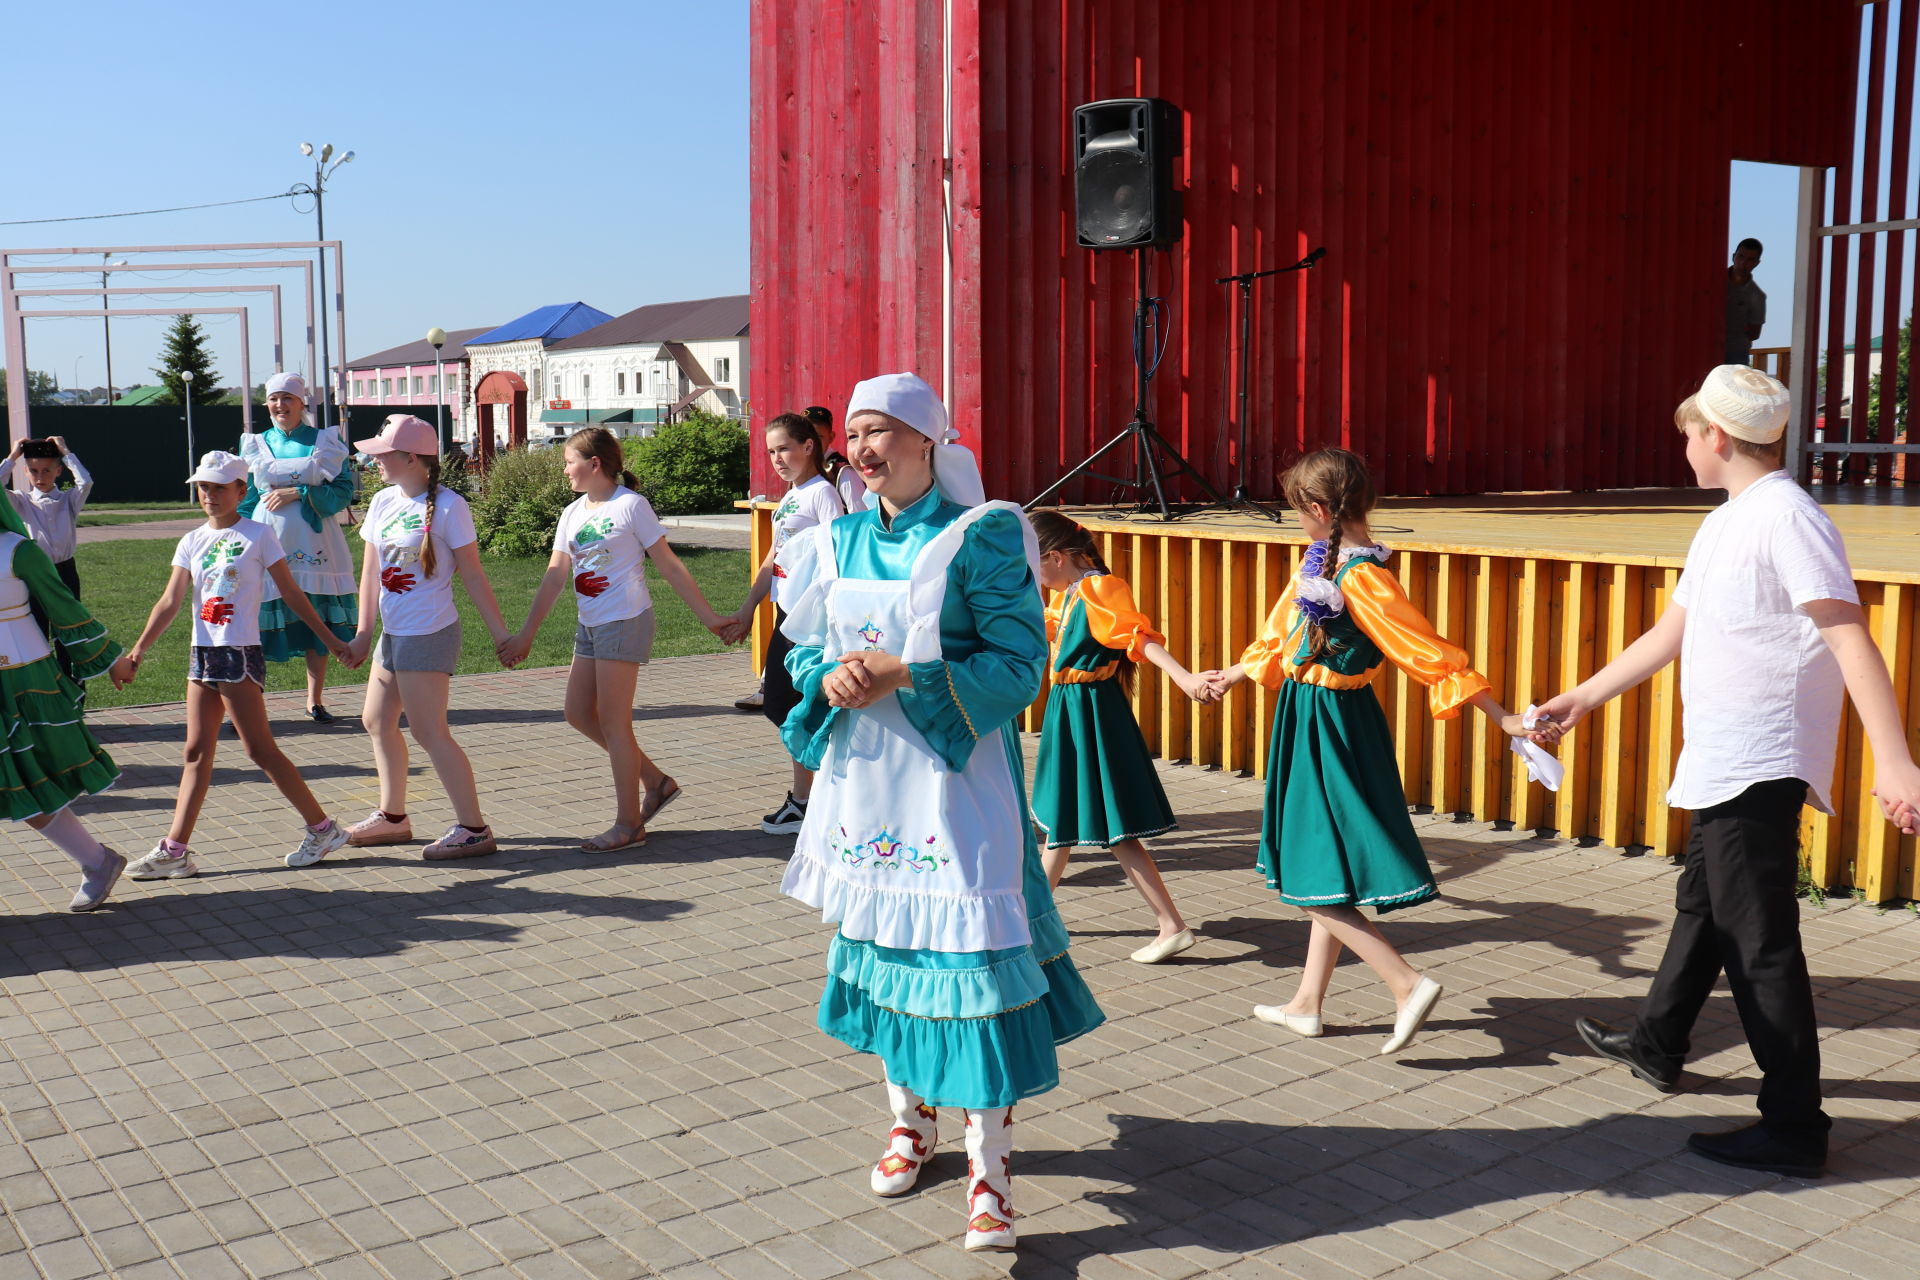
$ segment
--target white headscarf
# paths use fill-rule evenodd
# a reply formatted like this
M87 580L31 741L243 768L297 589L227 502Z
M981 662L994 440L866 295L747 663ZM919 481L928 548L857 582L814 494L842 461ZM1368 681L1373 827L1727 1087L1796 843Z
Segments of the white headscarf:
M860 382L854 389L843 421L850 423L859 412L878 412L887 414L935 442L932 458L934 485L947 500L971 508L985 501L984 488L973 452L958 443L958 431L950 426L946 408L930 385L910 372L883 375Z

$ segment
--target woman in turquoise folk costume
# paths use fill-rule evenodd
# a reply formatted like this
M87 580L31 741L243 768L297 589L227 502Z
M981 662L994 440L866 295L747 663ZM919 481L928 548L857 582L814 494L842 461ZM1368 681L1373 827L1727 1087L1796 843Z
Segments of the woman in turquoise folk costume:
M892 1122L871 1186L882 1197L909 1192L937 1143L938 1107L964 1110L969 1164L966 1248L1011 1249L1016 1241L1010 1202L1011 1105L1057 1085L1056 1047L1104 1020L1073 964L1026 813L1024 778L1013 720L1039 693L1048 653L1032 530L1017 506L985 502L973 454L956 444L939 397L917 376L894 373L860 383L847 409L848 456L876 502L870 509L800 533L781 554L790 604L784 630L794 645L786 663L802 700L782 726L789 752L818 778L782 889L837 923L819 1015L823 1031L883 1061Z
M248 487L239 515L268 524L278 537L294 580L338 639L351 640L357 632L357 571L338 517L353 501L356 485L343 428L336 426L322 432L306 422L307 386L298 374L277 373L267 382L267 405L273 425L263 432L243 434L239 451L250 467ZM264 657L277 664L302 654L306 664L309 717L328 724L335 718L324 707L329 650L287 606L270 580L260 610L259 630Z

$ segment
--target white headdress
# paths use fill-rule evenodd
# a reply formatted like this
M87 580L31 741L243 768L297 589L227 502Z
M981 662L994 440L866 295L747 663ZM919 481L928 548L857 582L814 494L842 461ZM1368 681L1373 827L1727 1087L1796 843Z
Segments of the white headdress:
M887 414L935 442L932 458L935 485L945 499L970 508L984 502L984 490L975 456L958 442L958 432L950 426L946 408L937 393L922 379L910 373L894 373L867 379L854 387L844 420L850 422L857 413L873 411Z

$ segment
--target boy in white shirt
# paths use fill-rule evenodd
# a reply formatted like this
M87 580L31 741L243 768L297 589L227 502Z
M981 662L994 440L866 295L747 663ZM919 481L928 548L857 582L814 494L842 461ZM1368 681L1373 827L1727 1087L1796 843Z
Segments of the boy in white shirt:
M52 561L60 577L77 600L80 596L80 584L74 561L77 547L77 522L94 486L90 475L60 435L46 439L17 441L8 457L0 462L0 484L10 483L16 463L25 458L31 486L25 493L9 488L9 494L33 538ZM74 486L61 490L57 485L63 466L73 474Z
M1867 631L1841 538L1824 511L1780 466L1791 400L1781 383L1745 365L1723 365L1675 413L1699 485L1728 490L1729 500L1706 518L1693 542L1671 604L1653 627L1598 673L1540 708L1565 727L1680 657L1684 745L1667 801L1693 812L1691 835L1676 890L1676 919L1660 967L1631 1030L1580 1017L1575 1026L1586 1044L1664 1092L1676 1087L1694 1021L1724 968L1762 1081L1758 1123L1724 1133L1690 1135L1688 1149L1721 1163L1802 1177L1824 1172L1830 1123L1821 1106L1817 1028L1796 899L1801 804L1833 812L1828 798L1844 691L1852 697L1876 756L1875 792L1889 818L1910 833L1920 828L1920 770L1911 758L1885 663Z
M307 824L301 844L283 859L289 867L310 867L347 843L347 831L325 813L295 766L274 742L264 703L265 660L260 643L259 614L266 581L273 580L288 607L344 662L352 657L348 644L326 629L306 595L296 585L277 537L269 526L240 516L237 509L246 492L250 464L229 452L215 451L205 454L189 480L209 520L179 540L167 586L128 657L136 670L185 605L194 609L186 699L186 743L184 764L171 827L152 851L126 868L132 879L184 878L198 874L188 846L211 782L221 723L229 716L250 759L262 769Z

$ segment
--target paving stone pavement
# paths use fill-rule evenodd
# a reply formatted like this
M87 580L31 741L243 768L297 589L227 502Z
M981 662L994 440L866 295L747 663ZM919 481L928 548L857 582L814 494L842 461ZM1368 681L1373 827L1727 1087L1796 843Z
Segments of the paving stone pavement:
M454 715L503 836L501 854L469 863L425 864L402 848L285 870L298 822L227 739L190 881L124 884L99 914L67 915L72 865L27 830L9 825L0 876L0 1277L433 1279L439 1277L1121 1277L1474 1278L1914 1277L1920 1226L1920 919L1853 904L1806 910L1835 1126L1832 1175L1806 1182L1727 1170L1678 1153L1687 1132L1748 1117L1757 1082L1724 991L1709 1003L1684 1091L1663 1097L1582 1051L1568 1024L1579 1011L1624 1018L1658 957L1674 875L1668 864L1427 817L1421 826L1446 899L1387 920L1388 932L1449 989L1430 1028L1397 1060L1374 1056L1391 1020L1391 1002L1356 964L1341 968L1324 1040L1300 1041L1247 1017L1252 1002L1281 998L1296 974L1307 930L1250 868L1260 785L1198 768L1162 767L1184 829L1154 847L1202 943L1175 963L1147 969L1124 959L1151 931L1150 918L1108 860L1079 857L1060 894L1078 959L1111 1021L1063 1050L1063 1087L1018 1109L1015 1175L1023 1247L1015 1260L961 1252L963 1154L950 1134L916 1195L882 1203L865 1186L883 1134L878 1068L813 1029L827 930L775 890L789 842L756 830L784 787L785 762L765 721L730 710L742 660L727 655L659 661L642 674L641 739L686 788L644 849L595 858L571 847L609 820L600 765L559 718L563 671L460 677ZM81 806L99 834L129 853L149 848L169 813L182 720L177 705L104 711L93 721L126 771L121 788ZM273 697L284 744L334 811L355 818L375 799L368 752L355 726L307 726L292 695ZM416 768L415 829L435 834L450 816L429 771Z

